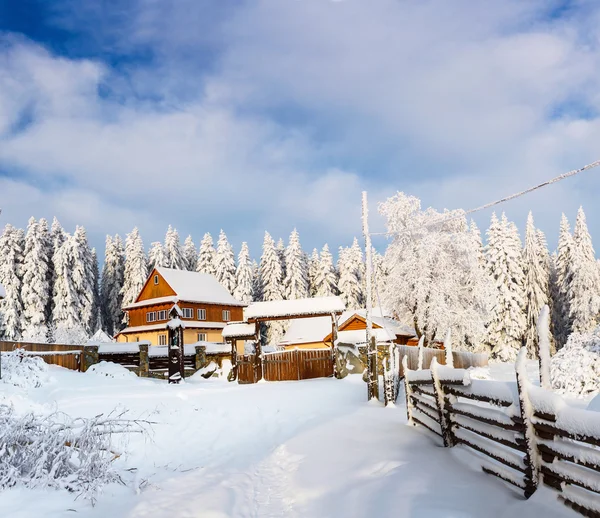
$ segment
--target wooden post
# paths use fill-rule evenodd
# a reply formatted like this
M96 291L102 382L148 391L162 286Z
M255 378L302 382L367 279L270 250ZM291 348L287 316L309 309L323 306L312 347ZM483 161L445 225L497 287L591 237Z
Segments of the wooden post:
M149 377L149 352L148 354L149 344L139 344L139 362L138 377Z
M454 445L453 442L451 432L452 423L447 420L448 415L445 409L444 391L443 391L437 372L438 362L436 357L433 357L430 368L436 402L436 406L438 410L439 422L445 447L450 447Z
M333 366L333 376L339 379L339 371L337 363L338 359L338 352L336 344L338 337L338 324L336 315L333 313L331 314L332 322L332 335L331 333L332 339L331 350Z
M409 425L414 425L412 417L412 403L410 397L412 393L408 379L407 373L409 369L408 366L408 357L405 355L402 360L402 364L404 376L405 386L406 407L407 417L407 421Z
M237 338L231 338L231 362L232 368L228 376L228 381L232 382L237 379Z
M98 346L84 346L83 351L83 358L80 363L80 367L82 372L87 372L88 368L95 364L99 362Z
M255 324L255 333L256 339L255 344L254 373L254 383L262 379L262 350L261 343L260 322L257 321Z
M170 320L168 324L168 363L169 367L168 372L168 382L171 384L178 384L184 377L184 354L183 331L183 322L180 320L181 312L180 308L175 303L169 314Z

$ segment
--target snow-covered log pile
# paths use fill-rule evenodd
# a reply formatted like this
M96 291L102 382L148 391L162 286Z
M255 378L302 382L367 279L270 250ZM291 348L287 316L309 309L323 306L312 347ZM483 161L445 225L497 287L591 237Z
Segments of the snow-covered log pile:
M115 449L113 442L113 435L147 431L148 422L124 419L122 415L99 415L92 419L72 418L64 413L56 412L46 415L31 413L19 416L11 406L0 404L0 490L20 484L30 488L39 487L46 487L69 490L93 501L102 486L111 483L124 483L113 463L120 455Z
M600 391L600 326L592 332L587 334L573 333L569 336L567 344L553 356L551 362L551 376L553 388L559 393L582 397Z
M1 353L2 369L0 381L12 385L23 388L36 388L41 386L49 380L48 367L46 363L39 357L28 355L25 350L17 349L7 353Z

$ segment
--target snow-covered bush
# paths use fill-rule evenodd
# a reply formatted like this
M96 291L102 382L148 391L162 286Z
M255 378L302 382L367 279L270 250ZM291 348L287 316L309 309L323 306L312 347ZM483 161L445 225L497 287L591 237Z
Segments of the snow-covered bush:
M581 397L600 391L600 326L591 333L584 334L572 333L565 346L556 353L551 362L551 375L553 388L560 393L565 393Z
M114 482L123 483L122 478L113 466L113 461L119 457L112 444L112 436L116 433L144 431L144 422L122 419L122 415L109 416L99 415L92 419L72 418L66 414L57 412L44 416L31 413L21 416L16 414L13 407L6 405L0 405L0 490L20 484L30 487L48 487L75 492L93 501L96 495L103 485Z
M7 353L2 353L1 364L2 369L0 381L9 384L22 388L36 388L41 386L45 383L50 380L47 364L39 357L31 356L27 355L25 351L18 349Z
M98 363L91 366L86 372L86 374L96 375L116 379L123 379L138 378L135 373L120 365L115 363L104 361Z

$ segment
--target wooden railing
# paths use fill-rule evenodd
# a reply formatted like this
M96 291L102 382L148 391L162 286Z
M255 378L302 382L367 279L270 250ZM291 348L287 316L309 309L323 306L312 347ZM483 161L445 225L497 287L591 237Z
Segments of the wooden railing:
M45 344L29 342L7 341L0 341L0 352L9 352L17 349L21 349L32 355L41 357L46 363L51 364L58 365L65 368L78 371L82 369L83 351L84 345Z

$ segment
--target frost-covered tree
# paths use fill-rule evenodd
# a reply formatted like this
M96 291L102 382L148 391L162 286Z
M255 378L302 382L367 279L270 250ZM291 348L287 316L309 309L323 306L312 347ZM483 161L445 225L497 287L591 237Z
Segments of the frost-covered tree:
M291 300L309 297L308 271L308 267L305 255L301 247L299 235L295 228L290 235L288 247L285 252L285 269L286 275L284 282L286 293L286 298Z
M317 275L315 282L315 295L320 297L338 295L337 282L337 274L334 266L332 254L330 253L328 245L326 243L322 249L320 255Z
M47 310L51 296L50 289L50 277L51 251L48 246L47 224L43 225L32 218L29 221L26 235L22 273L22 288L21 295L23 306L23 339L27 341L45 343L48 339Z
M515 361L523 339L526 327L525 308L524 279L521 244L517 229L514 225L508 222L504 213L500 221L493 213L488 233L488 241L486 252L488 271L492 281L494 292L494 301L490 314L488 325L488 341L492 349L492 354L502 361Z
M197 251L191 235L188 235L184 243L183 252L186 268L187 270L191 271L195 271L196 267L197 257Z
M123 320L122 301L123 303L123 291L125 275L125 253L120 235L116 235L113 239L109 234L106 238L105 259L102 272L101 287L101 300L103 327L110 335L115 335L121 328L121 324Z
M262 300L262 293L260 273L260 267L257 261L253 259L252 264L252 301L258 301Z
M286 275L286 266L285 255L286 247L283 238L280 238L277 243L276 249L281 265L282 275L282 279L285 279ZM285 297L285 293L284 291L284 295Z
M0 238L0 282L5 290L5 298L0 301L0 336L4 340L19 340L22 335L22 326L23 308L21 296L22 282L21 275L23 263L23 246L19 230L7 223Z
M567 341L572 329L572 320L570 314L570 289L572 281L572 270L571 266L572 262L573 240L570 230L569 222L563 212L561 218L558 245L554 262L554 274L552 278L553 305L552 312L552 324L553 334L556 340L557 348L562 348Z
M526 228L525 246L523 250L524 286L526 321L525 341L529 356L535 358L539 356L539 350L537 326L541 309L548 303L548 267L547 250L545 246L545 238L538 233L534 225L533 214L529 211Z
M490 302L489 279L479 262L473 245L474 240L462 211L439 212L432 209L422 210L419 198L399 193L380 205L380 211L387 220L388 231L393 240L386 250L385 261L389 274L383 290L383 304L401 320L413 324L419 337L424 337L429 341L443 339L448 329L452 329L455 348L480 349L485 332L485 323Z
M234 293L236 285L236 273L235 258L232 246L230 244L227 239L225 232L221 230L217 246L215 257L215 276L221 285L232 294Z
M161 267L166 267L167 263L164 248L162 242L153 242L148 253L148 271L151 272L154 268Z
M338 287L340 296L348 309L360 309L363 305L363 296L361 281L360 266L356 260L356 254L348 247L340 247L339 251L337 268L339 273Z
M371 296L373 305L378 306L381 302L382 292L387 280L388 273L384 257L379 252L373 248L372 253L372 291Z
M100 274L96 248L91 248L93 274L92 279L94 298L94 302L91 320L89 327L89 334L93 336L95 332L102 328L101 300L100 299Z
M265 232L262 255L260 265L260 280L262 299L264 301L283 300L283 278L280 258L273 239L268 232ZM267 343L277 343L283 334L284 330L284 324L279 321L272 321L266 327L266 339Z
M317 280L319 275L320 265L320 261L318 249L314 248L308 260L308 274L309 296L313 297L316 296L317 288Z
M126 237L125 248L125 257L124 276L122 292L122 305L125 306L134 302L143 287L148 275L148 266L143 243L139 231L136 226Z
M213 245L213 240L210 233L206 233L203 238L200 245L196 266L196 271L202 273L206 273L211 275L215 275L216 269L216 265L215 261L216 251Z
M97 260L95 257L95 252L90 249L85 228L82 226L77 226L73 236L77 248L76 255L75 268L73 272L73 281L78 292L80 306L81 318L85 331L89 336L95 332L94 325L97 314L98 290L97 291L98 279Z
M586 333L591 331L598 325L600 310L600 276L590 235L588 231L584 211L580 206L578 213L573 235L573 244L571 265L572 277L569 291L570 309L570 315L572 319L572 331L580 333Z
M350 248L350 255L352 263L356 265L357 276L359 281L360 292L359 296L360 304L363 308L366 303L366 267L362 249L356 237L354 237L352 246Z
M234 293L234 297L241 302L248 304L253 301L253 267L247 243L243 241L238 257L238 262L236 274L236 285Z
M184 256L180 241L179 235L176 229L173 228L169 225L165 238L164 251L164 266L168 268L183 270L187 269L187 265Z

